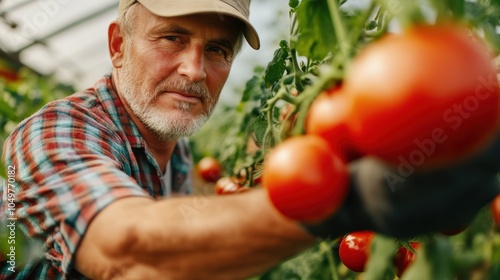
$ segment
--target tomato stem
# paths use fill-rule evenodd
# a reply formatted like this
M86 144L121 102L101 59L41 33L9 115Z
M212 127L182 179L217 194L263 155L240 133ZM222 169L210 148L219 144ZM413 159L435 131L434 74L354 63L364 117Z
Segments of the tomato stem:
M301 82L301 80L300 78L303 74L303 72L300 67L298 61L297 57L297 53L296 49L291 49L291 57L293 65L293 69L295 77L295 85L298 91L301 92L305 89L304 88Z
M348 57L348 52L349 44L347 40L346 30L340 12L339 8L340 4L335 0L328 0L327 2L333 25L333 29L335 30L335 34L337 38L339 47L341 51L344 55L347 60Z
M339 280L339 277L335 261L333 257L331 246L328 242L324 241L323 240L320 244L321 252L322 250L325 254L328 260L329 268L333 280Z

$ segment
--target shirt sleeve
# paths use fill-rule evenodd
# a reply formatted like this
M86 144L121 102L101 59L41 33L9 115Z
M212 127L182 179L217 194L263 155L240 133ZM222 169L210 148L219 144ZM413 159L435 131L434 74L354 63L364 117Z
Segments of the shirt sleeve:
M21 123L4 144L4 160L8 166L16 167L17 200L17 216L20 228L33 240L44 244L44 258L51 260L54 266L67 276L73 268L73 260L76 250L92 219L109 204L119 199L133 196L150 197L136 182L135 180L123 171L130 157L124 140L111 130L108 125L101 120L97 120L84 112L74 112L70 110L61 110L56 106L50 107Z

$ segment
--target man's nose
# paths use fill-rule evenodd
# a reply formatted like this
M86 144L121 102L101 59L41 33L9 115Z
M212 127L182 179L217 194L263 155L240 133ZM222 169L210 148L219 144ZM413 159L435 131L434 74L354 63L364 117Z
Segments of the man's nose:
M178 69L178 73L183 76L187 77L191 82L195 82L203 80L206 78L205 64L205 60L203 48L199 46L192 46L185 50L183 54L179 59L181 60Z

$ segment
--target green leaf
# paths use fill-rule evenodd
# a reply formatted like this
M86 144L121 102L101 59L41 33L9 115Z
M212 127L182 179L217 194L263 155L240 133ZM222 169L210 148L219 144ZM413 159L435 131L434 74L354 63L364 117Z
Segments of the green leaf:
M452 247L448 239L444 237L435 237L426 242L423 242L421 247L417 251L417 256L415 261L402 276L401 280L439 279L454 279L454 275L452 269Z
M322 60L331 52L336 44L336 39L332 21L326 1L314 0L303 0L297 8L297 15L300 26L299 35L296 44L296 48L299 54L316 60Z
M453 13L454 17L459 18L463 17L463 16L465 12L465 4L463 0L460 0L456 1L446 1L452 6L450 7Z
M256 118L253 121L251 125L252 127L252 131L254 132L255 136L256 144L260 146L261 144L262 146L264 136L267 128L267 119L265 115L261 115Z
M285 41L281 41L279 49L275 51L274 56L272 60L268 65L265 74L265 81L266 87L270 87L280 81L284 74L286 70L286 59L288 58L290 51L288 45Z
M257 279L262 280L283 280L281 279L292 280L318 279L325 280L332 279L331 273L328 264L327 252L320 249L318 244L317 246L312 247L301 254L289 260L284 262L265 273Z
M241 101L240 102L241 105L244 105L244 103L254 99L259 96L262 92L261 88L262 80L261 78L257 76L253 76L246 84Z
M393 257L396 250L396 241L392 238L377 234L374 238L372 242L371 251L370 257L366 266L366 276L362 279L368 280L372 279L375 280L386 279L388 275L394 275L393 268Z
M293 9L297 8L297 7L299 4L299 0L290 0L289 3L289 7Z

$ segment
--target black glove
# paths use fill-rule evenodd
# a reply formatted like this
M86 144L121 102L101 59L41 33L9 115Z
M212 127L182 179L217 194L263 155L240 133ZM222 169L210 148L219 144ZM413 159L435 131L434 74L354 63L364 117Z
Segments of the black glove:
M500 191L500 185L496 175L500 169L500 136L487 149L463 162L437 170L411 173L406 170L402 175L397 169L371 157L362 158L350 164L350 191L341 209L330 218L316 225L303 225L314 236L334 238L341 236L349 232L360 230L369 230L395 237L404 238L429 233L462 228L471 223L478 211L492 200Z

